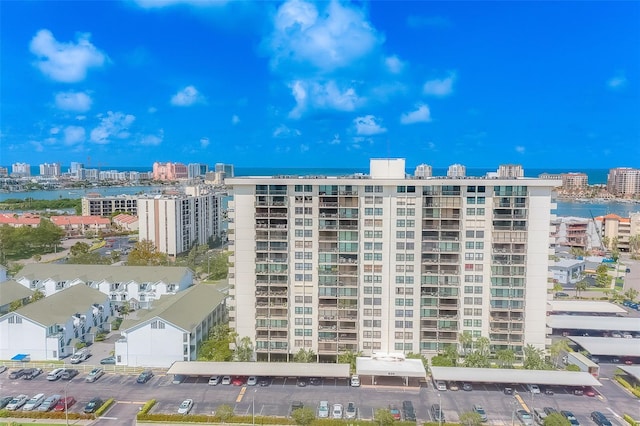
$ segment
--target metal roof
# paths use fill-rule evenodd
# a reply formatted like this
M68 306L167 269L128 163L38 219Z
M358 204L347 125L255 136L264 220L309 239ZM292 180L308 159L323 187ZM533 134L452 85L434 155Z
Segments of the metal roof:
M606 331L610 330L631 331L640 332L640 318L620 317L592 316L574 315L551 315L547 317L547 326L553 329L597 330Z
M431 372L434 380L472 382L494 383L517 384L532 384L566 386L601 386L601 383L593 376L586 372L557 371L551 370L534 370L512 369L449 367L441 367L431 366Z
M22 300L31 297L34 292L21 284L13 280L7 280L9 281L0 282L0 306L7 305L17 300Z
M14 278L20 279L24 277L32 281L36 279L40 280L53 279L57 281L70 281L78 279L85 283L89 281L98 282L103 280L109 282L137 282L141 283L152 282L163 282L169 284L178 283L182 281L186 275L190 274L189 269L185 267L157 266L124 266L96 265L62 264L49 263L43 264L35 263L26 265Z
M295 363L291 362L287 363L271 362L206 362L198 361L194 362L184 361L178 361L173 363L166 373L168 374L194 376L233 375L242 376L248 376L252 375L259 376L286 377L350 377L350 364L319 363Z
M578 344L593 355L618 356L629 356L640 357L640 339L636 339L605 337L595 337L569 336L568 338Z
M426 378L426 371L421 359L388 360L365 357L358 357L356 360L356 371L358 375L377 376L386 376L415 377Z
M547 302L548 307L548 311L565 312L574 312L597 313L626 314L626 310L619 306L610 302L596 301L566 300L555 300Z
M632 376L637 380L640 381L640 366L635 365L631 366L623 365L619 365L616 367L623 371Z

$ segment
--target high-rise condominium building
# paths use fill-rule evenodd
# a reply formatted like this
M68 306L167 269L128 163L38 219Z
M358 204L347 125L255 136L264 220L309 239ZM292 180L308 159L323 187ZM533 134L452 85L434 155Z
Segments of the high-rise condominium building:
M414 172L414 176L418 178L422 178L431 177L433 173L431 165L423 164L419 164L416 168Z
M448 167L447 176L450 177L464 177L466 174L466 168L464 165L458 164L453 164Z
M618 196L633 196L640 195L640 169L626 168L615 168L609 170L607 185L607 191L612 194Z
M503 165L499 165L497 172L497 176L500 178L520 178L524 176L524 170L521 165L515 164L507 164Z
M224 176L225 178L229 178L234 177L234 164L216 163L215 166L215 172L224 172Z
M161 181L170 181L182 179L187 179L188 175L188 170L186 165L181 163L170 163L172 162L165 163L155 162L153 165L153 179Z
M559 181L521 178L505 179L432 177L424 179L406 176L404 159L371 160L370 175L331 177L313 176L243 177L226 180L235 198L229 205L229 240L233 254L230 260L230 325L241 337L248 336L254 341L258 360L284 361L301 349L313 350L321 361L332 362L344 351L422 353L430 356L450 345L457 345L461 333L490 338L492 351L509 347L520 354L527 343L544 349L552 187L559 186Z
M88 194L81 199L82 216L110 216L116 212L128 213L133 215L137 215L137 196L131 195L103 196L97 193L93 194Z
M588 176L584 173L564 173L561 175L562 183L562 187L565 189L585 189L588 185Z
M15 176L26 177L31 176L30 164L26 163L15 163L13 164L12 165L12 172L11 174Z
M221 202L222 194L198 187L187 187L185 194L151 196L138 198L137 204L139 223L139 240L151 240L158 250L171 256L175 256L189 250L195 245L207 244L209 238L221 236Z
M61 167L59 163L45 163L39 165L40 172L40 176L47 177L57 177L61 175Z

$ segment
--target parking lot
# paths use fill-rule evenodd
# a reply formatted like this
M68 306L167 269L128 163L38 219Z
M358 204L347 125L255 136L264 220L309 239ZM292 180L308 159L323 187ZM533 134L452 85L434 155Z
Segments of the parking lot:
M0 374L0 396L24 393L30 395L41 392L48 394L74 395L79 401L69 410L80 412L88 401L96 395L104 399L112 397L120 402L105 416L121 420L120 424L129 422L143 403L152 398L157 399L157 405L152 409L151 413L176 413L178 405L186 398L194 399L193 414L213 414L219 405L231 405L237 415L288 416L292 400L299 400L306 406L315 410L321 400L343 404L354 402L358 409L358 418L372 420L375 410L394 404L401 407L402 401L409 400L414 405L418 422L432 421L429 408L434 404L440 404L447 422L457 422L461 413L470 412L474 404L481 404L486 410L489 424L502 425L512 424L513 411L521 408L521 400L530 408L548 406L560 410L570 410L575 414L581 424L590 425L594 424L588 415L595 410L605 413L615 425L625 425L620 416L626 412L637 416L639 402L612 380L602 379L603 385L594 397L574 395L569 388L554 387L554 395L530 394L523 385L515 388L517 397L504 394L504 386L491 384L474 384L472 391L436 391L430 382L418 387L366 386L358 388L349 387L346 379L323 379L318 385L296 386L296 378L274 378L268 387L254 386L208 385L208 377L189 378L180 384L173 384L173 377L158 374L145 384L136 384L136 376L106 374L94 383L85 383L86 372L82 372L70 382L59 381L49 382L44 374L30 381L20 380L10 380L7 373ZM519 423L516 417L514 423Z

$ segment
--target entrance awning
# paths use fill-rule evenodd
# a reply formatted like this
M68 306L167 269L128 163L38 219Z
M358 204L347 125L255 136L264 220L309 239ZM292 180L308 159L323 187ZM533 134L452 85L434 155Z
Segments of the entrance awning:
M11 358L12 361L21 361L26 362L30 361L30 354L18 354Z

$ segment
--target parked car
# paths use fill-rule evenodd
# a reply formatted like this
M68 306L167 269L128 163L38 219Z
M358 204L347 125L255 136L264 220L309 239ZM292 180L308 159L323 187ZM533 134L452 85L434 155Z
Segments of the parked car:
M257 377L255 376L249 376L246 383L247 386L255 386L257 383Z
M360 387L361 383L359 376L355 375L353 375L350 380L350 386L355 387Z
M86 404L83 411L86 413L93 413L99 408L103 405L104 402L98 397L94 397Z
M236 376L232 378L231 383L234 386L241 386L245 384L245 377L241 376Z
M445 423L445 416L439 404L433 404L430 409L432 418L434 422L435 421L441 423Z
M172 381L173 384L179 384L185 381L186 379L186 375L179 374L175 374Z
M304 404L300 401L292 401L290 405L289 414L290 417L294 411L300 409L304 407Z
M516 414L521 423L525 426L529 426L533 425L533 419L530 413L524 409L520 409L516 411Z
M330 402L322 400L324 401L320 401L318 408L318 418L328 418L329 416L329 403Z
M215 386L217 386L220 382L220 376L213 376L209 378L208 385Z
M178 414L182 414L184 415L188 414L191 410L193 406L193 400L191 399L187 399L182 402L178 408Z
M136 383L145 383L149 381L154 375L154 373L150 370L143 370L145 371L141 372L136 381L138 382Z
M53 381L57 380L61 378L65 370L64 368L56 368L47 374L47 380L49 381Z
M308 383L308 379L305 377L298 377L296 383L297 386L300 387L306 387Z
M473 411L479 415L482 422L486 422L487 420L487 415L485 410L482 405L476 404L474 405L473 406Z
M612 426L612 424L608 418L602 413L598 411L593 411L590 416L591 416L592 420L599 426Z
M22 377L25 380L31 380L40 375L43 371L41 368L28 368L30 369L26 369Z
M92 383L98 380L104 373L103 369L99 367L95 367L97 368L92 369L85 379L86 382Z
M54 411L58 411L59 412L64 411L68 408L72 406L76 403L76 401L75 397L71 396L67 396L60 399L54 408Z
M416 421L416 416L414 407L411 401L406 400L402 402L402 413L405 421Z
M558 412L555 408L546 406L548 407L546 407L543 408L544 413L548 416L555 413L559 413Z
M87 349L82 349L77 352L71 356L70 361L71 364L77 364L82 362L86 360L91 356L91 352Z
M259 377L258 382L259 386L264 387L269 386L271 383L271 378L266 376L262 376L264 377Z
M111 356L101 359L100 364L103 365L115 365L116 363L116 357L114 356Z
M72 379L79 374L79 371L76 369L65 369L61 376L61 379L64 380L70 380Z
M23 407L29 399L28 395L24 394L20 394L12 399L5 407L6 409L10 411L14 411L19 409Z
M230 385L231 383L231 377L229 376L223 376L221 384L224 385Z
M42 411L44 412L52 410L54 408L61 398L61 395L55 394L46 398L38 408L38 411Z
M13 371L9 373L9 379L11 379L13 380L21 378L25 373L25 369L21 368Z
M530 393L535 394L540 394L540 388L535 384L528 384L527 387Z
M394 420L401 420L402 416L401 417L401 412L398 407L394 404L390 404L388 408Z
M575 416L571 411L565 410L563 410L559 412L570 422L572 426L579 426L580 424L576 417Z
M583 389L583 394L587 396L592 397L596 396L596 392L592 387L588 386Z
M322 379L318 377L313 377L309 378L309 383L314 386L318 386L322 384Z
M334 404L333 403L332 412L332 418L335 419L342 419L343 417L343 405L338 403Z
M46 398L45 394L41 393L35 395L25 403L23 407L22 406L23 411L32 411L39 407L44 401Z
M464 382L462 386L462 389L465 391L472 391L473 389L472 384L468 382Z
M448 389L451 391L458 391L459 389L459 387L458 382L454 381L450 381L449 383L448 381Z
M0 398L0 409L2 409L6 407L13 399L13 396L6 396Z
M348 402L345 411L345 418L348 419L355 419L357 416L357 408L354 402Z
M5 372L7 369L8 368L4 365L0 365L0 374Z

